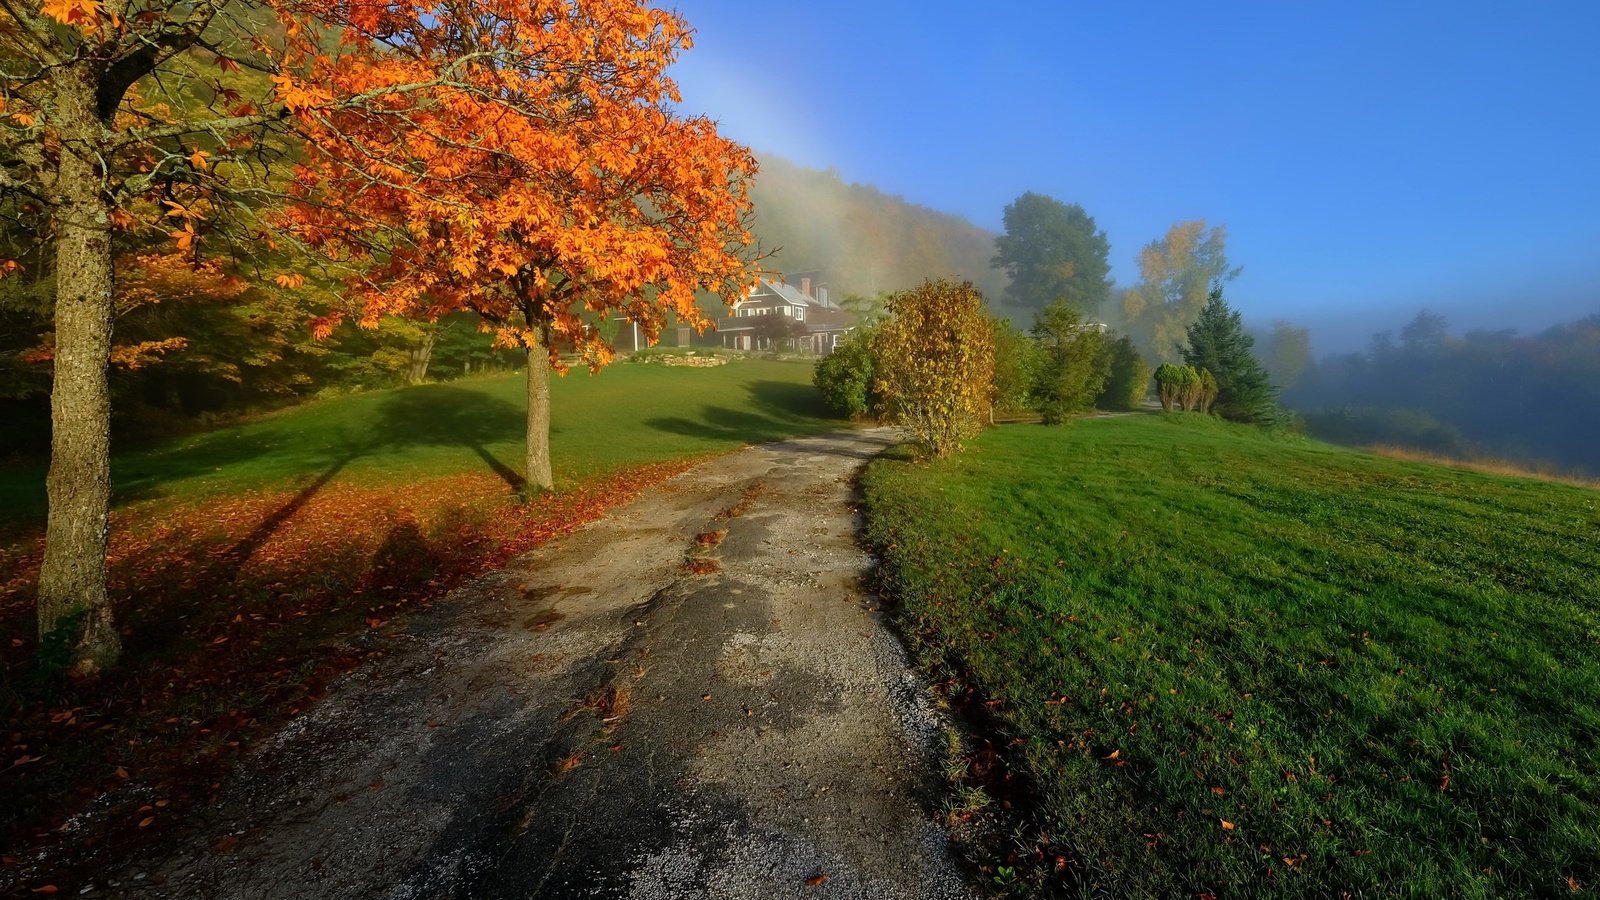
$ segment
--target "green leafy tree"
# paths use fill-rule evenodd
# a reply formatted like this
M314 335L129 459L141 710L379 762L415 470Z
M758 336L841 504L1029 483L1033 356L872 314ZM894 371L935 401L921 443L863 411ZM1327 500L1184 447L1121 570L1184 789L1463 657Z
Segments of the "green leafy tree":
M1124 411L1140 409L1148 395L1151 370L1130 338L1123 334L1110 343L1110 370L1105 386L1096 402L1097 406L1106 409Z
M1074 413L1092 409L1095 400L1101 393L1110 375L1112 354L1109 343L1096 327L1085 326L1080 312L1067 301L1057 301L1041 311L1032 332L1039 344L1040 359L1032 391L1034 406L1046 424L1059 424Z
M959 450L962 441L978 434L987 418L993 383L994 347L992 325L983 311L983 295L971 284L944 279L928 281L918 288L893 294L888 303L890 315L871 340L876 364L876 383L887 419L908 429L921 451L941 458Z
M1109 243L1104 232L1096 228L1095 220L1078 204L1069 205L1042 194L1026 192L1004 210L1004 234L995 240L996 252L991 265L1005 271L1010 280L1003 296L1007 303L1039 310L1058 300L1065 300L1086 315L1097 312L1111 295Z
M872 351L872 331L863 329L851 333L844 342L817 363L814 374L814 383L832 409L853 419L867 418L875 413L879 405L874 383L876 366Z
M1014 412L1028 408L1030 393L1039 361L1039 345L1027 334L1007 320L992 320L995 345L993 406L997 411Z
M1207 369L1214 375L1217 385L1216 410L1223 417L1236 421L1263 424L1277 419L1276 389L1253 351L1254 340L1244 328L1240 314L1226 303L1221 286L1217 285L1211 291L1198 319L1187 331L1188 346L1183 355L1187 364L1198 369Z
M1230 266L1225 253L1226 229L1222 226L1208 228L1203 219L1173 225L1164 237L1147 245L1139 254L1140 281L1122 295L1122 320L1136 342L1151 358L1167 358L1182 348L1187 327L1198 318L1212 285L1225 283L1237 276L1240 270Z

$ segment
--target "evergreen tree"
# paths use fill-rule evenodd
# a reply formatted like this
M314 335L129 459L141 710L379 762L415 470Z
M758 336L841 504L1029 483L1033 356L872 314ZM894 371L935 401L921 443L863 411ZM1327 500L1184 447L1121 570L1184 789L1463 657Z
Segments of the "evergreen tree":
M1198 319L1187 331L1188 345L1183 354L1186 365L1207 370L1215 377L1217 387L1216 413L1235 421L1263 424L1273 421L1277 415L1276 390L1264 368L1253 353L1254 340L1244 328L1240 314L1226 303L1220 284L1213 286Z

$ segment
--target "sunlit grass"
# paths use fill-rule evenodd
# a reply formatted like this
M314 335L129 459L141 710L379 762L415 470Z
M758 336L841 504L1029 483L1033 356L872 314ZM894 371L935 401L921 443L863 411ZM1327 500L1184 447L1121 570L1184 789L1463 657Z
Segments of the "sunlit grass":
M330 473L339 483L380 484L463 473L492 471L512 480L520 474L524 440L525 378L517 374L346 396L310 403L252 422L116 454L112 472L119 503L166 497L180 499L252 489L302 486ZM552 382L551 448L558 488L625 468L838 426L810 384L812 367L808 363L741 359L714 369L694 369L618 363L593 376L580 369ZM45 468L36 465L0 469L0 522L43 518Z
M1038 789L1046 830L1071 859L1069 883L1100 896L1511 896L1565 896L1600 879L1600 492L1380 458L1187 417L1136 416L1078 422L1061 430L1020 424L992 430L960 457L935 465L885 458L866 477L870 532L902 603L899 616L925 662L950 664L1000 702L994 710Z

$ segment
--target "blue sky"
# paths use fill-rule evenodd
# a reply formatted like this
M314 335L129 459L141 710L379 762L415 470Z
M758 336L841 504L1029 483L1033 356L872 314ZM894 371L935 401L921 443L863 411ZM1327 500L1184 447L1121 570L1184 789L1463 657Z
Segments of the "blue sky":
M1138 249L1178 220L1200 218L1228 225L1230 259L1246 269L1229 294L1253 321L1283 316L1313 326L1321 350L1348 345L1429 305L1464 326L1535 328L1600 310L1600 2L1160 2L859 2L753 3L748 0L677 0L676 6L698 30L696 46L675 69L689 110L710 114L737 140L999 229L1003 206L1027 189L1083 204L1110 236L1115 277L1131 283Z

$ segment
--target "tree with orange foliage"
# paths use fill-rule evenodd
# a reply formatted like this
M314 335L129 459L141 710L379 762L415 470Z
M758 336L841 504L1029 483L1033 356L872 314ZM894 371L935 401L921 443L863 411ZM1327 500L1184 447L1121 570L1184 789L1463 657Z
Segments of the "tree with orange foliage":
M711 279L686 280L687 271L734 273L703 238L690 242L689 266L675 265L684 237L724 233L725 221L709 212L728 194L727 169L701 164L718 150L709 122L672 119L661 106L673 90L659 75L664 49L688 43L682 20L627 2L380 2L372 0L64 0L0 3L0 204L35 213L42 247L33 257L55 274L50 505L37 601L41 644L65 647L77 674L94 674L115 662L121 646L106 592L105 556L110 495L108 368L113 348L114 244L132 233L163 233L198 263L204 244L226 243L236 252L273 245L249 211L283 195L285 149L298 137L321 149L307 170L356 177L341 190L299 196L306 203L369 208L369 191L447 198L427 219L387 218L397 229L360 234L350 246L384 249L374 282L400 283L406 265L423 265L427 291L498 270L505 280L477 294L485 310L502 309L505 329L526 312L528 336L582 335L568 301L599 295L640 297L623 306L651 331L650 301L695 317L687 298ZM502 223L508 231L551 236L542 255L518 254L515 241L486 242L480 254L451 252L451 266L440 269L428 240L443 230L454 248L489 220L477 218L475 185L507 186L525 175L529 159L552 182L537 201L512 202ZM632 209L676 222L657 243L640 239L623 197L640 198ZM387 139L406 145L405 154L368 156ZM479 134L458 137L463 112L479 118ZM678 192L650 192L651 175L668 179ZM597 122L573 141L567 122ZM583 226L557 234L548 226L560 220ZM421 300L400 297L395 310L417 308ZM0 274L16 271L18 260L0 260ZM423 173L393 167L431 162ZM594 115L632 105L625 115ZM315 235L322 249L338 237ZM652 285L660 294L629 294ZM667 160L666 147L686 155Z
M339 94L384 89L448 73L449 82L428 93L394 93L377 116L362 110L307 117L311 140L296 179L299 202L286 218L289 231L350 272L354 312L367 327L392 314L432 321L460 309L478 313L504 345L524 348L528 359L527 486L542 491L554 487L549 452L549 370L566 371L565 352L597 371L615 356L593 321L626 316L654 343L670 312L688 326L707 323L696 295L715 294L731 305L753 282L746 190L756 165L748 149L720 137L712 121L676 114L677 90L664 71L691 41L683 18L639 0L483 0L467 5L446 4L407 25L406 39L324 60L314 80Z

